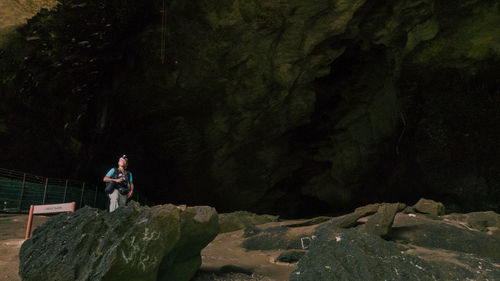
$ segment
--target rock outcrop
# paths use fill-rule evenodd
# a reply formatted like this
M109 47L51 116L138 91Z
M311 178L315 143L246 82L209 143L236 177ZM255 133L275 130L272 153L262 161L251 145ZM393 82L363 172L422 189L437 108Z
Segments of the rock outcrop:
M385 240L376 235L369 234L358 229L347 229L323 228L318 231L317 237L312 243L308 252L299 262L299 268L289 276L291 281L344 280L419 280L423 281L444 280L497 280L500 276L495 260L458 251L445 252L444 256L452 256L453 258L447 260L442 258L430 259L429 252L417 253L412 251L407 245ZM435 257L443 257L435 251Z
M479 218L479 225L489 225L491 229L498 216L495 212L463 214L460 218L456 215L437 220L425 214L405 214L401 212L405 204L392 204L382 203L362 207L344 218L334 218L329 222L318 225L305 255L299 260L298 269L290 275L290 281L343 280L494 280L500 278L498 263L500 259L500 238L492 233L486 233L469 228L465 223L472 217ZM363 221L359 220L357 224L342 225L346 218L357 216L364 213L373 213L376 208L377 212ZM442 206L440 202L433 202L433 205Z
M500 216L499 214L492 211L487 211L489 212L477 212L469 213L466 220L467 224L471 227L478 230L483 231L487 231L489 227L493 227L497 229L497 230L500 229Z
M390 234L393 223L397 212L402 210L403 208L402 204L398 203L391 204L383 204L378 208L377 213L372 216L366 223L366 228L367 232L377 235L381 237L386 237Z
M421 213L428 214L435 217L446 214L445 213L445 208L443 204L442 203L427 199L421 198L412 208L417 211Z
M164 280L188 281L192 278L201 265L200 252L219 232L218 218L215 209L205 206L199 206L180 209L173 205L161 205L153 207L142 207L135 203L111 213L87 207L70 214L62 214L52 218L34 232L33 237L23 243L20 253L20 266L19 273L23 281L48 280L56 281L111 280L129 280L133 281Z
M371 217L368 222L368 226L371 231L380 232L379 235L386 235L391 227L396 212L403 210L407 205L400 203L382 203L380 204L376 203L357 208L356 208L354 212L337 219L333 222L337 227L344 228L348 228L357 225L359 219L375 214L377 215Z

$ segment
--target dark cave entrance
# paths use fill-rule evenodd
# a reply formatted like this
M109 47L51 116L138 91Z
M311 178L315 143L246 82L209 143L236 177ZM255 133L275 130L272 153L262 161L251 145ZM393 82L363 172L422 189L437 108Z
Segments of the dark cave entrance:
M500 70L498 62L487 60L460 68L438 65L424 70L417 68L410 64L403 65L400 83L400 98L408 118L407 148L410 153L407 161L414 169L415 181L420 180L419 194L443 202L449 211L464 212L487 210L499 210L500 191L500 167L498 163L500 130L500 79L497 74Z
M335 146L331 140L337 133L342 133L342 129L335 128L337 124L355 104L366 103L371 89L379 89L383 87L385 75L390 75L393 66L387 55L387 50L383 48L376 48L364 50L358 45L354 44L331 64L329 75L316 79L312 86L316 93L315 109L308 124L297 128L290 133L293 144L293 153L302 155L302 167L294 171L292 175L280 183L280 189L287 185L288 197L293 198L308 206L309 215L328 214L334 213L338 214L348 212L361 205L376 202L388 202L395 201L410 202L419 200L418 195L411 192L403 191L398 187L401 181L407 181L400 168L399 157L395 152L395 148L398 144L399 133L387 139L377 148L384 157L379 157L376 164L363 171L353 175L359 179L349 187L351 192L351 200L342 204L332 205L318 198L304 194L301 188L317 176L328 172L332 167L332 162L328 160L318 161L322 149ZM283 213L283 210L277 212Z

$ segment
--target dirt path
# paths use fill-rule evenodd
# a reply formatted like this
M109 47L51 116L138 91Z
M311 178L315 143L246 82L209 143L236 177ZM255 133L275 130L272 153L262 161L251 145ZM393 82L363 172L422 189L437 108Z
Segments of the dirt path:
M253 251L244 249L240 246L244 240L243 235L243 230L233 232L220 234L202 251L202 263L201 271L213 272L224 271L225 268L235 271L241 270L243 272L251 273L269 278L264 280L288 281L292 271L296 269L298 265L285 263L275 262L275 259L284 251ZM270 223L258 226L260 228L267 228L302 222L304 221L281 221L283 222Z
M24 240L28 217L27 215L11 214L6 214L0 213L0 253L2 253L0 256L0 281L21 281L18 275L19 261L19 251ZM35 216L33 223L33 229L34 229L44 223L49 218L45 216Z

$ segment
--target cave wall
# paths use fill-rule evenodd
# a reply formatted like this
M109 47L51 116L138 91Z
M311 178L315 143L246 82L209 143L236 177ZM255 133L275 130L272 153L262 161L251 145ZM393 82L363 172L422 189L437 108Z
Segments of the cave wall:
M493 34L499 34L500 9L498 4L488 5L465 5L452 14L443 3L436 2L438 17L443 18L440 22L440 32L434 40L424 43L407 58L403 65L400 92L400 98L409 117L408 127L411 137L415 163L419 170L419 175L424 191L447 202L450 210L498 209L500 168L497 161L499 149L497 140L500 135L500 94L500 79L498 79L500 42L498 36Z
M12 40L2 44L3 55L0 59L3 103L0 124L1 141L13 148L1 161L13 167L33 167L40 163L49 163L53 174L71 172L81 176L99 177L120 153L128 152L137 181L157 200L211 204L222 210L244 209L292 216L345 210L367 202L396 200L409 202L423 196L441 199L456 209L498 209L499 166L494 161L500 153L495 141L498 134L498 78L493 74L498 67L499 41L499 5L488 1L459 1L452 6L448 2L436 0L406 1L258 1L227 0L167 1L166 63L160 61L161 1L139 2L98 1L91 5L72 0L39 15L12 35ZM72 28L55 27L62 23L85 24L94 27L81 30L77 39ZM28 39L34 30L45 35L44 41ZM34 74L44 75L27 85L20 83ZM62 70L57 69L57 61L68 56ZM19 111L30 112L26 117L18 115ZM38 49L46 43L45 54ZM89 40L97 32L99 40ZM21 41L24 47L13 50ZM75 166L66 164L78 159Z

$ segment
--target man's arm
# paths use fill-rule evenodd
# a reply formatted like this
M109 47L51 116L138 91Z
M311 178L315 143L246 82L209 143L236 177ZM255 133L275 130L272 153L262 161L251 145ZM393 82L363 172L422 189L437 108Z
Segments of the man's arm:
M104 176L103 181L103 182L107 183L109 182L113 182L111 181L118 183L122 182L124 180L123 178L115 179L111 178L111 176L112 176L114 172L114 168L113 168Z
M133 194L134 189L134 185L133 182L130 182L130 187L131 189L129 193L128 194L128 199L129 197L130 199Z
M125 178L114 179L106 175L103 179L103 182L107 183L113 181L119 183L123 181L124 179Z

